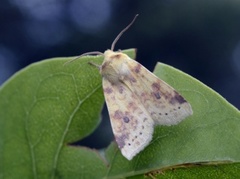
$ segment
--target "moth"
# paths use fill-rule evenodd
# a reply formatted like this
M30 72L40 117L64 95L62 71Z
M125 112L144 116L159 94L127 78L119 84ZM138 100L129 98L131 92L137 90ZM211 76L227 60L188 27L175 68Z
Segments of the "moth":
M137 14L130 24L120 32L113 42L110 50L106 50L104 53L98 52L90 52L82 54L81 56L96 54L105 56L102 65L99 66L93 63L90 64L98 67L101 75L102 75L102 84L105 98L110 118L112 128L115 139L121 152L124 157L130 160L146 147L151 142L155 124L156 125L166 125L168 126L177 124L187 117L193 114L191 106L176 90L156 76L139 63L120 51L114 52L114 46L121 36L134 22L138 15Z

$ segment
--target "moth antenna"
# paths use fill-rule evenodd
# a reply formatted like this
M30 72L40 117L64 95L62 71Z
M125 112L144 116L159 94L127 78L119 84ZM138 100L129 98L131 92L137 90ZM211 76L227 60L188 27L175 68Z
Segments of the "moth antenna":
M111 50L113 51L116 43L122 35L123 33L129 29L136 19L138 15L137 13L134 18L129 25L122 30L117 36L114 40L111 46Z
M80 55L64 63L63 65L66 65L73 62L74 61L83 56L92 55L103 55L103 53L98 51L94 51L92 52L87 52Z

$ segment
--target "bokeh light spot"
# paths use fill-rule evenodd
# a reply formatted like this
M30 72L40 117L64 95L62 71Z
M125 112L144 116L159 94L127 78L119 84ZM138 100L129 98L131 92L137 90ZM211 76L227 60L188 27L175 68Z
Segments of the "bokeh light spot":
M109 0L97 0L99 1L91 0L85 0L77 1L79 0L74 0L70 3L70 7L69 9L71 18L74 23L78 26L80 31L82 31L86 33L95 33L101 29L106 23L110 17L111 12L110 11L111 8Z

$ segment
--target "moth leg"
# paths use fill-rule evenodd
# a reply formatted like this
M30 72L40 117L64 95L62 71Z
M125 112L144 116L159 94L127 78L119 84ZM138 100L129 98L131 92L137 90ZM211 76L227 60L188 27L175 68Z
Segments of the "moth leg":
M100 70L101 66L101 65L96 64L92 62L88 62L89 64L96 67Z

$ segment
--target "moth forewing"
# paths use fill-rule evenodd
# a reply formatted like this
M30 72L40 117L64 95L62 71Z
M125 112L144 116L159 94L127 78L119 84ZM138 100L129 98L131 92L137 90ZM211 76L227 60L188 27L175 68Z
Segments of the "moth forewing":
M140 102L137 96L123 83L112 84L111 82L106 79L103 79L103 86L104 94L107 106L109 113L111 124L115 139L122 154L124 156L130 161L133 157L147 146L151 140L154 127L154 123L152 119L144 107L145 106L139 105Z
M139 63L134 60L129 60L128 64L131 72L128 80L125 80L126 85L128 85L131 90L137 95L141 102L141 103L149 113L155 122L155 124L168 125L174 125L178 123L193 113L191 106L176 90L152 73Z

